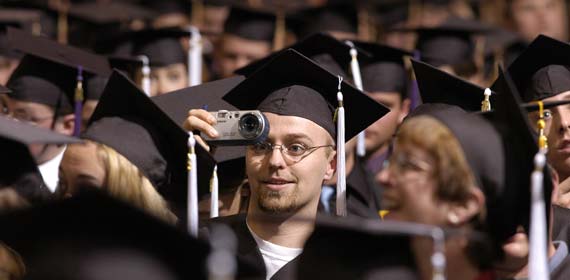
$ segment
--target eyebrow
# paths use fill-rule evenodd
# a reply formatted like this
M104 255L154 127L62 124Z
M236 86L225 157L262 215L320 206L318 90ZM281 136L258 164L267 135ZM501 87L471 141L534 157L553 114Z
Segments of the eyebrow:
M313 143L313 140L307 134L301 133L289 133L284 137L285 139L290 141L293 140L305 140L311 142L309 143Z

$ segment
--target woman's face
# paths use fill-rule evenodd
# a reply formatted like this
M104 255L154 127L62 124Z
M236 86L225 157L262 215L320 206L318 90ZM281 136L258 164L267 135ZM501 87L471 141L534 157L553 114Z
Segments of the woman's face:
M174 64L162 67L153 67L151 70L151 96L155 96L163 94L184 88L188 86L188 82L187 71L186 66L182 63Z
M103 186L106 174L103 163L99 158L97 154L97 146L91 142L87 142L83 144L78 144L68 145L60 165L59 180L59 187L62 194L68 197L73 195L79 191L80 187L86 186L100 188Z
M393 152L389 160L389 166L383 169L376 177L384 187L383 191L381 204L385 210L390 212L383 218L393 220L416 222L435 225L442 225L446 223L445 215L447 207L445 203L436 198L437 183L434 171L435 161L426 151L420 148L409 145L395 145Z

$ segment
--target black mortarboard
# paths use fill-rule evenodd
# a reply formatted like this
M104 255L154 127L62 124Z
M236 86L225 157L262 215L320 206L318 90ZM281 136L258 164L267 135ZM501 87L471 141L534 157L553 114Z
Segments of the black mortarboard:
M125 76L115 70L109 80L98 105L89 121L89 125L82 137L107 145L114 149L126 158L138 168L167 200L177 203L186 202L187 192L188 134L174 122L158 107L134 84ZM214 165L214 161L204 149L197 145L196 152L198 161L199 193L203 194L208 192L209 186L209 181Z
M360 64L363 88L367 92L397 92L404 96L407 94L408 75L404 63L405 56L411 56L411 53L403 50L379 44L362 42L355 42L355 45L371 55L371 59L362 59Z
M310 120L322 127L335 139L336 128L333 118L335 110L338 106L337 95L339 83L339 78L306 57L292 49L288 49L277 56L270 62L254 73L224 96L224 100L242 110L255 109L280 115L297 116ZM340 87L344 96L343 100L346 116L346 130L345 139L350 139L390 111L349 84L343 81Z
M495 84L498 93L495 101L497 109L484 115L495 125L502 137L506 156L505 182L506 188L500 202L498 211L489 214L498 227L507 227L511 235L515 233L516 226L523 225L529 234L529 230L531 207L531 175L534 169L534 157L538 151L537 134L529 123L527 115L522 106L516 87L508 74L500 70L498 79ZM543 180L543 197L545 204L546 221L549 222L551 196L553 187L549 169L545 168Z
M183 37L191 36L189 31L176 28L162 28L160 29L146 29L144 30L131 32L129 36L132 47L130 55L134 56L143 55L147 56L152 67L156 66L160 67L180 63L187 64L187 56L179 39Z
M423 103L442 103L457 106L468 112L476 112L481 111L482 106L482 102L485 98L485 89L443 71L426 63L412 59L412 64L416 77L419 90Z
M413 29L418 35L416 47L420 52L423 60L437 67L444 65L458 65L472 62L474 60L475 44L473 40L473 35L481 34L493 30L491 27L477 21L467 20L452 17L439 26L430 28L424 27Z
M542 35L539 35L517 59L508 67L507 71L512 78L524 102L535 101L550 97L569 90L570 74L570 44Z
M159 1L151 0L144 0L140 3L157 13L160 14L182 13L186 15L190 16L191 12L192 4L190 1L180 0L163 0Z
M303 252L299 257L297 275L297 279L420 279L415 260L415 255L411 246L412 237L416 236L420 233L429 234L429 226L410 223L386 221L368 220L352 217L323 217L318 217L313 233L305 244Z
M49 197L51 193L44 184L36 164L28 149L28 145L41 143L46 144L62 144L75 143L81 140L67 136L45 129L4 117L0 117L0 149L4 159L0 164L0 169L2 172L0 178L0 188L10 187L17 191L19 195L32 203L44 201Z
M26 279L190 279L207 279L206 260L211 248L207 243L193 238L173 227L127 204L96 190L82 192L72 198L52 204L19 211L0 216L0 223L3 229L0 233L0 240L23 257L27 270Z
M350 46L325 33L317 33L311 35L296 43L287 48L293 49L315 61L322 67L335 74L347 77L346 70L348 67L351 59L350 50ZM287 50L282 50L269 55L269 56L253 62L235 71L235 73L242 75L249 76L266 64L282 53ZM359 53L359 58L368 58L371 56L366 52L361 50Z
M11 28L8 31L8 37L12 47L26 54L8 81L7 85L12 91L9 96L15 99L44 104L57 109L56 114L69 113L74 105L74 96L78 81L78 73L82 72L83 77L87 78L94 74L107 75L111 72L109 64L105 58L70 46L63 45L45 38L34 36L19 30Z
M87 100L99 100L102 94L108 79L107 77L99 76L95 76L88 78L85 82L85 86L84 91L86 101Z
M141 70L144 65L142 59L136 57L126 56L114 56L112 55L107 57L112 68L116 69L125 73L133 80L135 80L135 78Z
M357 10L354 2L350 1L330 1L332 2L321 7L306 9L298 13L301 28L296 32L299 37L305 37L314 33L325 32L340 32L357 34L358 30L358 23Z
M41 30L40 18L41 14L35 11L22 9L16 9L2 8L0 11L0 56L12 58L21 58L22 54L12 49L8 41L6 34L6 28L9 26L21 29L29 33L39 33Z
M181 126L188 116L188 111L192 109L204 109L209 111L226 110L232 111L238 109L221 98L238 84L245 79L241 76L233 77L202 84L197 86L187 88L151 98L171 119ZM245 148L242 146L220 146L215 149L214 158L218 164L218 174L220 189L227 187L234 187L240 184L245 177Z
M138 19L143 20L151 19L156 16L156 11L143 7L143 6L131 4L123 1L112 1L114 2L101 3L97 2L75 3L71 5L68 14L71 19L78 19L85 22L99 26L103 26L113 24L129 23L130 21ZM152 1L155 2L164 2L162 1Z
M225 22L224 27L224 32L230 34L247 39L257 41L264 41L273 43L276 23L276 14L238 5L233 5L230 10L228 17Z

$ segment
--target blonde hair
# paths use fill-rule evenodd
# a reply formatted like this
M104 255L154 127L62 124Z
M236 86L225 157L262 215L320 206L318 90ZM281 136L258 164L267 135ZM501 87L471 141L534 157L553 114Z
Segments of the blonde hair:
M408 119L404 122L399 129L396 140L397 145L417 147L423 149L433 158L435 163L432 175L436 180L437 184L436 196L443 201L456 202L464 202L468 197L470 188L476 187L475 179L458 140L448 128L439 121L430 116L419 116Z
M166 201L156 190L149 180L145 177L143 173L127 159L111 148L103 144L96 143L97 149L97 155L102 162L105 170L105 175L104 185L108 193L115 197L123 200L139 208L144 210L152 215L172 224L176 223L177 219L175 215L169 209Z

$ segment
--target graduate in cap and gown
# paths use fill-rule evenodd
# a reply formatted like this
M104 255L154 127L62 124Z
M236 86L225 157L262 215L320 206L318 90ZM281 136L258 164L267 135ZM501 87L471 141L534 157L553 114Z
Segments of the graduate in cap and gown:
M305 240L311 233L320 198L321 187L324 180L331 179L334 173L335 155L334 149L337 130L333 121L335 109L338 105L337 94L340 87L347 112L346 139L350 139L372 122L387 113L387 109L294 50L289 50L278 56L229 92L223 99L242 110L257 109L264 113L269 121L270 129L267 141L250 146L246 150L246 173L252 191L247 214L217 219L210 221L229 224L238 234L238 256L251 262L262 270L261 278L282 279L294 271L295 259L301 252ZM212 138L217 136L212 130L213 121L204 110L191 110L185 127L191 130L198 129ZM299 224L298 219L309 220Z
M104 57L68 46L62 45L48 39L30 35L26 32L14 29L8 29L8 38L12 47L26 54L10 78L7 85L12 90L8 95L8 106L9 112L14 118L67 135L78 135L81 127L81 120L82 106L84 101L83 88L84 80L96 74L107 75L110 71L109 63ZM66 145L56 145L52 144L40 145L35 144L30 146L31 152L39 166L40 171L47 186L53 193L56 189L58 182L58 169Z

